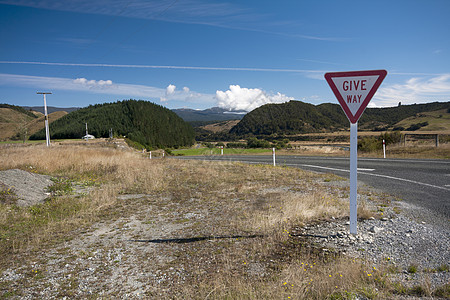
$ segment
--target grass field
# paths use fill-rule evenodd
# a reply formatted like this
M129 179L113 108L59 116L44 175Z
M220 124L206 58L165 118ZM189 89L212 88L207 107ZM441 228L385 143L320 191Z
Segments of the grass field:
M425 122L429 125L422 127L417 131L421 133L425 133L431 131L450 132L450 115L445 108L444 110L420 113L415 116L407 118L394 125L397 126L401 126L407 128L414 124Z
M171 152L175 155L193 156L200 155L220 155L221 153L221 149L217 148L191 148L189 149L180 149L174 150ZM255 154L268 153L272 153L272 149L242 149L224 148L223 150L223 154L225 155L242 154Z
M304 225L348 216L348 188L339 183L343 180L331 174L322 175L293 168L257 165L253 166L227 162L185 161L170 158L150 160L138 152L104 147L56 144L49 148L42 145L4 147L0 152L1 169L19 168L53 176L61 181L94 187L90 193L73 196L64 184L61 192L44 203L31 207L16 207L8 201L0 204L0 274L13 274L14 282L0 280L0 297L20 298L29 295L42 295L49 291L58 298L127 298L138 286L143 298L218 299L324 299L389 298L400 289L389 282L382 264L375 269L361 261L324 251L290 235L291 230ZM364 218L379 217L377 207L360 205L358 215ZM371 193L372 199L386 205L383 197Z
M44 140L28 140L24 143L24 142L19 140L17 141L0 141L0 144L45 144L47 142ZM82 139L56 139L50 141L51 144L55 143L68 142L75 142L73 143L82 142L86 142Z

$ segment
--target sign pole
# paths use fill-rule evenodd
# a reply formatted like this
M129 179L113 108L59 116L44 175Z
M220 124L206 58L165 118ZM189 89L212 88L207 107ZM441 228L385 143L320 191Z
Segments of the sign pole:
M378 88L381 84L387 74L387 70L368 70L366 71L360 71L340 72L326 73L324 76L350 122L350 234L357 235L357 123L362 114Z
M356 235L357 233L357 123L351 123L350 126L350 233Z

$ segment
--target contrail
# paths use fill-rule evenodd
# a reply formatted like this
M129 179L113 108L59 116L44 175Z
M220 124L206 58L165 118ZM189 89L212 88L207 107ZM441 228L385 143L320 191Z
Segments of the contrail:
M38 65L61 66L88 67L120 68L136 68L159 69L168 69L191 70L201 70L224 71L241 71L264 72L274 72L297 73L306 73L323 74L332 70L317 70L295 69L263 68L228 67L213 67L191 66L179 66L157 65L145 65L123 64L116 64L74 63L48 62L19 61L0 61L0 64L21 64ZM389 72L389 75L423 76L437 76L446 75L449 73L437 73L403 72L397 72Z
M323 73L327 71L315 70L284 69L257 68L228 67L212 67L190 66L176 66L154 65L140 65L118 64L103 64L71 63L49 62L40 62L18 61L0 61L0 64L22 64L39 65L62 66L70 66L93 67L123 68L137 68L160 69L171 69L194 70L205 70L228 71L244 71L267 72L282 72L305 73Z

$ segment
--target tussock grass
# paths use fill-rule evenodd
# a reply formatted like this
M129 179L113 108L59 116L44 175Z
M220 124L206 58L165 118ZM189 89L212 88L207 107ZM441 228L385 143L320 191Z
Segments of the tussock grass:
M42 204L31 207L19 207L9 204L0 204L0 250L3 255L0 259L0 268L5 267L20 256L33 255L34 250L51 246L72 237L99 220L112 220L121 216L139 213L139 206L151 201L151 205L164 207L166 213L175 216L179 215L181 219L174 218L173 222L190 222L182 214L194 212L206 215L201 223L194 223L183 229L184 238L200 237L196 243L187 243L174 248L174 259L170 265L185 269L188 275L184 281L165 290L167 297L198 299L276 299L283 298L300 299L349 298L357 294L372 298L381 293L382 273L359 261L353 261L334 253L325 252L290 234L291 228L311 222L348 216L348 207L345 188L331 187L322 183L338 179L332 176L316 174L292 168L257 165L252 166L227 162L185 161L170 159L149 160L138 153L102 147L56 146L48 148L39 145L30 147L8 147L0 152L1 169L19 168L45 174L67 178L76 182L96 182L97 188L88 194L75 197L70 195L57 196ZM119 194L148 194L151 199L126 202L117 200ZM371 215L370 209L362 207L367 216ZM212 241L201 237L211 237Z

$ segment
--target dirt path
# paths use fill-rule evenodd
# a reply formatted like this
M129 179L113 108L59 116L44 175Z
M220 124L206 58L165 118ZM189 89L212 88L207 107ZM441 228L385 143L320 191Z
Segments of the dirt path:
M183 278L183 269L169 267L180 247L178 243L163 242L164 240L176 237L182 237L183 230L193 224L197 218L192 214L178 223L168 211L168 206L156 206L148 204L149 196L145 195L135 195L139 198L139 211L127 216L120 216L114 220L95 224L89 231L78 232L73 239L54 248L33 255L32 261L27 261L25 264L6 271L1 278L2 281L8 281L18 288L19 296L26 298L47 298L68 296L83 297L90 295L113 297L115 295L140 297L161 294L175 279L179 285ZM127 199L123 199L124 205L129 212L132 208L130 204L138 199L128 195Z

